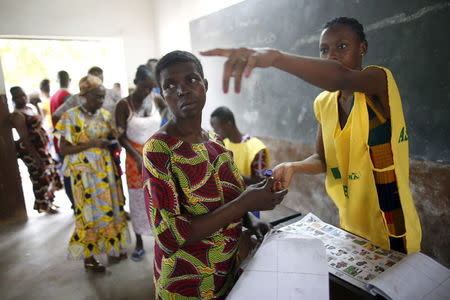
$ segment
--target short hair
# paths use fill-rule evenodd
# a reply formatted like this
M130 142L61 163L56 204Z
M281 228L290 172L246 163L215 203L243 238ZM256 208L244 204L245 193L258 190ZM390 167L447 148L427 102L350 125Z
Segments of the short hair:
M40 83L40 89L41 91L49 93L50 91L50 80L48 79L43 79Z
M350 27L357 35L360 41L363 42L367 42L363 27L361 23L357 20L355 18L345 17L337 17L326 23L323 27L323 29L331 28L332 27L339 24L342 25L346 25Z
M99 67L98 66L94 66L92 67L88 70L88 74L92 75L95 74L99 74L97 73L103 74L103 70Z
M147 64L155 62L156 64L158 61L158 59L154 58L150 58L149 60L148 58Z
M159 86L160 82L160 74L162 70L172 65L181 63L192 62L194 66L204 80L204 75L202 66L198 58L190 52L178 50L175 50L163 56L158 62L155 69L155 76Z
M154 75L149 68L145 65L140 65L137 69L135 76L135 81L143 81L149 79L154 79Z
M58 79L59 82L61 87L68 87L70 78L68 73L66 71L62 70L60 71L59 71L57 75Z
M212 112L211 117L216 117L220 119L222 123L223 122L230 122L235 125L235 121L233 112L227 107L226 106L222 106L217 108Z
M13 97L15 95L13 94L20 90L23 89L19 86L14 86L10 88L10 92Z

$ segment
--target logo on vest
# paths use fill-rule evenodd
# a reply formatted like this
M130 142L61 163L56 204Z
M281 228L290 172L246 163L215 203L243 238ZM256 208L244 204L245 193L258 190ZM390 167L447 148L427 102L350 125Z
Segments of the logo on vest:
M331 168L331 170L332 174L335 179L341 179L341 174L338 167L334 168Z
M408 140L408 135L407 135L405 127L404 126L401 130L398 142L399 143L403 142Z
M360 175L356 172L352 172L349 176L348 174L348 178L351 180L356 180L360 178Z
M345 197L348 199L349 198L348 187L347 185L343 185L343 189Z

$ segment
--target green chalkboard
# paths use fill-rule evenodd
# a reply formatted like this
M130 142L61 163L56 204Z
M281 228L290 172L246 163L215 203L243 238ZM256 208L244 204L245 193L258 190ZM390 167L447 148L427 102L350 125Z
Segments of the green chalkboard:
M190 27L193 52L218 47L233 47L244 46L277 48L288 52L317 57L319 36L324 22L338 16L349 16L357 18L364 26L369 44L369 51L364 62L365 66L374 64L388 67L393 73L401 93L406 121L408 125L411 157L415 158L448 163L450 159L450 106L450 38L450 1L377 0L344 1L338 0L248 0L191 22ZM321 90L279 70L273 69L257 70L245 83L241 94L230 93L226 95L222 93L221 80L224 59L201 57L209 83L208 99L203 121L208 122L210 112L219 105L228 105L235 113L238 125L243 131L254 135L296 141L313 145L317 125L312 108L313 100Z

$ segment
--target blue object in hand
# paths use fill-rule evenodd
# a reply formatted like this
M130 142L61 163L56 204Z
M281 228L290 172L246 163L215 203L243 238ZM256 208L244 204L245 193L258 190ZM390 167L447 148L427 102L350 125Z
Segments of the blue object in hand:
M270 169L266 169L263 174L265 177L271 177L273 175L273 171Z

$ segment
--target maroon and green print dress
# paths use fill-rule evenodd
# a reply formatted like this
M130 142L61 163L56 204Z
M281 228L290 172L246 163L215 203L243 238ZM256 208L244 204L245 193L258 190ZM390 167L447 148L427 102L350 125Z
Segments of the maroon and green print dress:
M204 143L191 144L165 134L155 134L147 142L144 149L144 187L147 210L155 239L154 258L154 273L155 291L157 299L224 299L231 288L236 267L236 259L241 231L241 217L204 239L189 245L183 245L192 232L191 221L193 217L209 213L240 195L244 189L244 183L232 158L231 152L225 149L222 142L212 132L208 141Z

